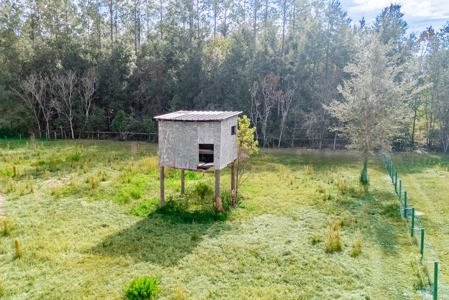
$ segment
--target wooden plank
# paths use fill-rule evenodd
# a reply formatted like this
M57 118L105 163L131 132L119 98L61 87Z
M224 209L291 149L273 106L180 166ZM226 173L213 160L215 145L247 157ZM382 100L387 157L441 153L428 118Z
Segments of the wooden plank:
M199 149L199 154L212 154L212 155L214 154L214 150L206 149Z

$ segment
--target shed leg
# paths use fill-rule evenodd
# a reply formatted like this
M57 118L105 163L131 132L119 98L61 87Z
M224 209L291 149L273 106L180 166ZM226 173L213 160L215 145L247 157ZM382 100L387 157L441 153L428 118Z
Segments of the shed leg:
M161 207L165 206L164 188L164 167L160 167L160 205Z
M232 206L235 207L237 203L236 198L236 188L235 171L235 160L231 165L231 190Z
M215 195L216 209L218 212L222 212L223 211L222 202L220 195L220 170L215 170Z
M181 195L184 195L185 191L185 171L183 170L181 170Z

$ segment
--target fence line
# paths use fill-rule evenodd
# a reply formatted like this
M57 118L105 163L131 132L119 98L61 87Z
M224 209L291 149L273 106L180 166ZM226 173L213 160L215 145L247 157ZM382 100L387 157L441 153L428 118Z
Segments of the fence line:
M397 171L390 157L384 153L383 156L384 163L390 177L400 204L400 209L399 213L404 220L409 234L409 238L411 242L414 238L419 246L421 258L418 267L418 274L423 285L423 299L449 299L449 288L441 274L441 264L436 257L430 243L425 240L426 232L421 223L419 216L416 215L411 199L405 190L403 190L402 182L398 177ZM421 270L420 266L424 267Z

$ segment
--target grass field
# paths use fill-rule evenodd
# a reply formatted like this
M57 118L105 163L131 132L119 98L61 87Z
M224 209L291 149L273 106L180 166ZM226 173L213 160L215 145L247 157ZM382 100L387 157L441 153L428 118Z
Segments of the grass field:
M433 259L438 260L441 266L440 270L446 285L449 281L449 269L446 264L449 262L449 244L448 240L449 232L449 208L448 204L449 196L449 156L442 154L430 154L406 153L408 154L394 155L392 158L398 171L398 177L403 181L403 190L407 192L410 205L414 207L419 217L421 225L425 230L426 234L425 236L426 246L423 260L426 262L428 268L432 272L432 267ZM447 284L444 291L448 294L444 296L449 297L449 290Z
M358 155L353 152L298 150L264 150L252 159L251 172L240 188L240 205L230 210L224 221L198 220L186 222L175 216L158 212L159 172L157 165L157 145L143 143L100 141L63 141L39 142L33 147L22 141L1 141L0 146L0 174L1 192L6 199L4 220L0 240L0 291L6 299L123 299L125 286L136 276L159 277L161 299L421 299L417 270L420 250L409 239L404 222L398 215L398 203L392 191L391 182L379 157L373 157L369 167L370 188L367 196L358 183L361 168ZM325 252L329 222L339 223L343 250L332 253ZM213 175L187 172L186 188L191 191L202 185L213 187ZM178 195L180 189L179 170L167 170L166 175L166 195ZM222 176L222 190L229 195L229 169ZM362 245L360 255L353 257L353 245L359 241ZM20 258L16 258L15 240L20 243ZM445 238L443 230L435 239Z

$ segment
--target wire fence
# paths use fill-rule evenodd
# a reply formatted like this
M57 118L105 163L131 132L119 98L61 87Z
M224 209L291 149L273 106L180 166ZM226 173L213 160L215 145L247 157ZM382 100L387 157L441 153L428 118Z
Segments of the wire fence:
M426 241L425 237L427 233L424 228L419 217L419 213L415 209L409 195L403 190L402 181L398 177L398 173L391 159L387 154L383 154L383 160L384 162L400 204L400 213L406 224L409 234L410 240L416 242L420 251L420 258L417 267L417 274L419 277L419 283L417 287L422 289L423 299L449 299L449 288L441 274L441 267L443 267L435 255L430 243Z

